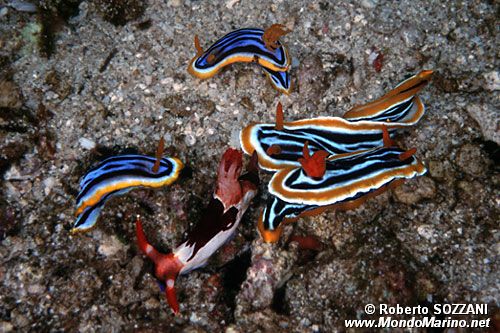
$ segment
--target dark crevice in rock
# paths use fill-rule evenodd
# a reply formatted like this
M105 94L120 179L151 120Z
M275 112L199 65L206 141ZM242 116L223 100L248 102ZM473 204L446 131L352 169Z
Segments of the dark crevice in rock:
M222 282L224 291L223 296L223 301L230 309L228 317L226 320L227 323L234 323L235 319L233 314L236 307L236 297L240 290L242 284L246 278L247 271L251 264L251 250L249 249L239 255L234 259L225 265Z
M493 141L487 140L484 141L479 139L474 141L481 145L484 151L486 152L488 157L493 161L495 167L499 168L500 164L500 146Z
M286 298L286 291L287 283L284 283L281 287L277 288L275 292L274 293L272 302L271 307L277 314L288 316L290 315L290 306L287 301Z

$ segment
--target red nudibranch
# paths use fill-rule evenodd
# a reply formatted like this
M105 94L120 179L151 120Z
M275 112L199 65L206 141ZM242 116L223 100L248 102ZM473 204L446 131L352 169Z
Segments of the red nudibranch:
M188 234L187 239L168 254L162 254L151 245L147 241L140 219L136 220L136 232L138 248L155 263L155 276L165 283L166 298L175 315L179 312L179 305L177 301L175 289L175 280L179 274L185 274L192 270L204 265L210 257L214 253L233 235L243 215L257 191L259 180L257 164L257 155L253 154L246 173L240 176L242 169L242 152L229 148L224 154L219 166L217 183L212 199L202 214L201 220L196 225Z

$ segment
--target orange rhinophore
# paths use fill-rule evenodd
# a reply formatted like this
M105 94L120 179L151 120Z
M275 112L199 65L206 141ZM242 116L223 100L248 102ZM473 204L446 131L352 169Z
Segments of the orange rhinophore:
M390 135L387 129L387 127L386 125L382 125L383 137L384 148L385 147L390 147L395 145L391 138L390 139Z
M308 146L308 141L306 141L303 148L303 158L298 159L303 169L309 177L316 178L321 178L325 174L326 168L326 157L329 155L328 152L322 150L316 151L311 157Z
M162 136L161 138L158 145L155 157L156 157L156 159L155 163L152 168L153 173L157 173L159 169L160 165L164 150L164 139Z
M278 102L276 110L276 116L275 129L278 130L283 130L284 117L282 105L280 102Z
M203 50L200 44L199 39L197 35L195 35L194 38L194 44L197 51L197 55L196 55L197 57L203 54L204 51Z

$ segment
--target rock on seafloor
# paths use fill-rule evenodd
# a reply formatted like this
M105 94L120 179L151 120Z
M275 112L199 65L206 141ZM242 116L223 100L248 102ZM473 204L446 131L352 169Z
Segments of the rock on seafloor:
M285 283L297 257L296 251L290 251L280 250L276 245L264 243L259 238L253 242L251 264L247 271L246 278L242 285L237 298L237 312L243 308L247 309L249 308L251 312L271 306L276 289Z

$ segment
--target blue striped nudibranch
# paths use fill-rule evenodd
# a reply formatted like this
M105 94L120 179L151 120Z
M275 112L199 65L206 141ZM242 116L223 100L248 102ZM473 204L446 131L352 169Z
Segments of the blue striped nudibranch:
M142 155L120 155L106 159L90 170L83 178L80 183L80 191L77 197L77 207L75 213L78 217L73 227L72 232L84 231L90 229L95 225L100 211L105 202L112 197L123 194L137 187L142 187L157 188L169 185L175 181L178 177L180 172L183 167L183 163L177 158L158 158ZM157 163L157 171L153 171Z
M320 177L311 177L305 167L290 167L282 169L274 174L268 186L270 197L258 223L259 230L265 241L270 242L278 241L283 222L291 221L301 216L318 214L328 208L343 209L351 209L358 206L369 198L385 191L388 187L400 184L402 180L422 175L426 172L426 168L418 159L413 156L414 150L405 151L397 147L381 147L353 153L329 157L325 162L324 174Z
M429 70L424 70L410 77L399 84L393 89L378 99L369 103L355 107L345 113L343 117L351 121L370 121L389 122L394 126L402 127L416 124L424 114L425 110L424 106L420 99L416 94L422 90L430 81L433 71Z
M257 193L259 182L257 163L257 155L254 154L247 168L247 172L240 176L242 169L242 152L229 148L223 156L219 166L217 184L213 195L206 209L202 212L201 219L188 234L186 239L169 254L162 254L148 243L139 218L136 223L136 232L139 249L154 262L156 267L155 272L156 277L166 285L165 291L168 303L175 314L179 313L179 305L177 301L174 285L178 275L187 273L199 267L203 266L212 255L233 236L242 217Z
M240 137L241 147L248 155L256 151L259 157L260 166L266 170L273 171L290 166L299 166L298 160L302 155L302 148L307 140L312 151L324 150L330 154L335 155L355 152L361 150L379 147L383 145L382 128L394 129L415 124L422 116L425 109L419 98L415 94L423 88L430 78L432 71L424 71L407 80L375 102L369 103L370 107L356 107L346 113L348 119L337 117L319 117L283 123L281 105L277 106L277 120L275 124L250 124L242 130Z
M289 73L280 74L279 72L288 72L291 62L290 57L286 48L277 38L289 32L280 25L274 25L265 31L261 29L253 28L245 28L236 30L227 34L216 42L204 52L200 45L197 36L195 36L195 46L198 52L188 65L188 72L195 77L202 79L206 79L212 77L224 67L237 62L254 62L262 66L270 80L274 88L285 93L290 93L290 78Z

